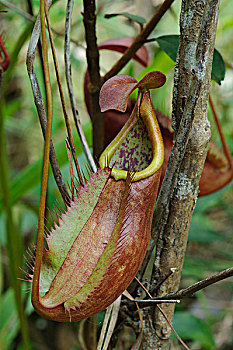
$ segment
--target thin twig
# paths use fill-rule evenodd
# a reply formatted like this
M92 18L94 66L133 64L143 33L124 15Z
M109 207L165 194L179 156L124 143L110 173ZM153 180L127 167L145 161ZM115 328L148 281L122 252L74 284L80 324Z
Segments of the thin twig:
M231 156L231 154L226 143L226 141L224 135L222 131L220 122L215 108L214 105L213 101L210 94L209 95L209 101L210 105L214 118L220 137L223 149L224 152L228 161L229 167L232 168L233 166L233 160Z
M165 319L168 324L171 328L173 332L177 338L184 347L185 349L190 350L190 349L184 342L178 334L174 328L171 324L169 320L166 315L162 309L159 305L156 305L159 310Z
M187 350L191 350L190 349L183 341L175 330L171 323L164 312L159 305L156 304L156 306L163 316L173 332L177 338L181 343ZM140 281L136 278L137 282L141 285L140 286L145 290L146 294L151 298L149 299L153 299L152 295L149 292ZM147 306L149 306L150 301L146 301L146 307ZM145 304L145 301L143 301L144 302ZM140 305L140 302L139 303Z
M168 302L174 299L180 300L186 297L190 297L191 296L197 292L215 283L225 279L233 276L233 267L232 267L222 271L203 280L199 281L192 285L186 288L179 290L180 291L170 293L163 296L156 297L152 298L154 300L137 300L138 303L146 303L146 305L140 305L141 307L154 306L153 302L156 301L164 302Z
M1 4L6 7L18 13L28 20L33 22L35 21L35 17L18 7L12 3L9 2L4 0L0 0L0 4Z
M73 90L72 77L71 63L70 58L70 42L71 22L72 18L73 0L68 0L67 3L66 17L65 30L65 43L64 50L65 64L66 78L69 95L70 101L71 106L74 120L83 149L93 172L97 172L97 168L93 158L86 140L86 138L82 128L81 121L79 117L77 109Z
M67 110L64 95L60 76L58 67L58 63L57 61L55 48L53 40L48 11L46 11L46 17L49 34L50 41L52 50L52 52L54 63L59 90L61 102L62 104L63 113L65 121L67 131L70 145L72 154L74 159L75 165L77 172L80 184L83 186L83 181L81 173L76 154L75 149L74 141L73 138L70 124Z
M232 267L222 271L203 280L199 281L192 285L184 289L182 289L176 292L167 294L162 297L159 298L161 299L165 298L167 299L171 299L175 298L180 299L190 296L195 293L217 282L222 280L233 276L233 267Z
M131 303L129 302L135 303L139 303L137 304L141 307L140 308L146 307L153 306L156 304L169 303L180 303L180 300L178 299L163 299L159 298L157 299L138 299L127 301L127 303Z
M161 278L160 278L155 286L151 288L151 294L154 295L155 291L158 290L158 289L172 274L178 270L175 268L170 268L168 272L161 276Z
M33 67L34 63L35 56L35 52L38 42L40 35L41 30L40 21L40 16L38 16L34 27L29 45L27 56L27 68L32 88L32 91L34 96L34 100L37 110L44 138L46 133L47 123L47 118L43 99L41 93L37 78ZM52 141L51 139L50 144L50 162L55 180L62 197L66 205L70 205L70 197L65 185L58 163ZM48 8L51 4L52 0L47 0Z
M10 9L19 14L26 19L32 22L34 22L36 21L36 17L30 13L28 13L20 8L9 2L5 0L0 0L0 4ZM73 38L70 38L70 41L76 45L81 47L84 48L84 45L82 44L78 41ZM64 37L64 33L62 33L58 31L53 28L51 28L52 32L56 35L60 37Z
M99 157L103 150L104 146L104 119L102 114L100 110L99 101L99 93L101 85L100 76L99 57L99 53L97 44L96 31L96 11L95 0L83 0L84 8L83 16L83 20L85 31L85 36L87 45L86 54L88 67L89 79L88 89L89 95L90 106L90 110L93 128L92 137L93 135L93 152L95 157Z
M104 82L113 76L120 72L120 71L130 60L135 54L140 47L144 44L146 40L162 17L170 7L174 0L165 0L160 6L151 19L145 26L144 28L136 38L132 45L129 47L121 57L114 65L109 72L107 72L103 78L103 82Z

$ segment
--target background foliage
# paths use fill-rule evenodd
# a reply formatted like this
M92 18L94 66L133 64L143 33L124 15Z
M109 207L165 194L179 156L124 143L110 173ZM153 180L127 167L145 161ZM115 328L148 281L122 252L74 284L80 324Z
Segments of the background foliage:
M35 242L36 236L42 161L43 141L27 73L25 61L28 44L33 23L15 10L7 9L8 13L0 12L1 22L0 30L4 32L6 46L11 58L11 65L5 76L5 93L1 108L4 118L4 130L6 138L6 150L10 183L13 218L16 229L15 243L22 268L27 269L23 256L26 248ZM233 188L232 184L217 193L198 199L190 230L189 241L183 272L182 286L186 286L222 269L232 266L232 254L233 246L232 229L233 213L232 208ZM186 299L177 306L174 318L174 326L183 339L188 341L192 349L230 349L233 345L233 318L232 313L233 303L232 294L233 289L232 278L201 291L193 298ZM211 92L229 148L233 151L233 39L232 34L233 20L231 14L231 0L222 0L220 7L220 11L216 42L215 46L222 55L226 65L226 77L220 86L212 81ZM19 335L19 325L8 269L10 258L6 245L6 214L1 200L0 205L0 233L1 255L0 282L0 349L22 349L22 344ZM68 324L60 324L43 319L34 313L30 303L29 293L23 292L30 335L30 344L33 349L81 349L82 333L82 323ZM77 0L73 11L72 36L74 41L71 47L71 54L73 69L73 80L78 110L90 145L91 143L91 125L85 108L83 96L83 78L86 67L84 31L82 21L82 0ZM98 42L114 37L133 36L139 31L140 27L129 19L120 16L109 19L104 18L105 13L128 12L147 17L147 13L139 13L138 2L132 0L104 1L98 0L97 30ZM159 70L166 74L168 79L166 87L153 93L153 105L167 115L171 115L172 84L174 63L155 41L147 45L150 55L150 66L142 71L137 64L129 63L123 72L139 78L150 70ZM64 178L69 182L68 162L64 142L66 135L54 72L51 67L51 72L54 106L53 140ZM58 32L54 37L62 79L65 87L64 61L63 56L65 9L64 1L55 1L50 12L52 27ZM180 1L176 1L160 22L151 37L157 37L170 34L179 34L179 23ZM55 183L51 175L49 182L47 204L51 211L57 198L61 202ZM101 69L104 74L120 54L101 51ZM121 341L118 345L118 349L128 349L135 337L129 330L124 330ZM83 167L86 161L73 125L73 131L80 163ZM15 0L10 2L27 13L29 1ZM38 56L35 67L41 88L43 85L43 77ZM34 15L38 14L39 0L32 1ZM212 132L215 141L220 144L215 128ZM100 329L103 315L98 315L98 326ZM23 274L17 266L18 278L24 278ZM5 10L4 1L0 1L0 8ZM175 338L173 348L180 348ZM28 289L29 285L23 282L22 289ZM154 6L158 5L159 1L153 1ZM212 123L212 116L210 111L209 118Z

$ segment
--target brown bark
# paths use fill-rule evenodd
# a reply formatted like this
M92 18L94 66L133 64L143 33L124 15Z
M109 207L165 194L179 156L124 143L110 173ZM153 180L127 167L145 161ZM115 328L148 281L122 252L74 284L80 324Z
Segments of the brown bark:
M92 119L93 133L92 131L93 139L93 150L94 156L98 158L102 152L104 147L104 121L99 105L99 92L101 85L100 78L99 57L99 53L97 44L96 31L96 11L95 0L83 0L84 7L83 20L84 23L87 48L86 52L88 68L89 76L90 81L88 85L88 89L90 96L90 108Z
M158 282L162 275L167 273L170 268L177 268L177 272L172 274L155 292L154 296L160 296L178 290L186 247L190 222L197 198L199 181L206 156L210 133L210 129L207 115L208 97L214 45L218 14L218 0L211 0L207 2L203 2L192 0L183 0L180 19L180 29L181 33L179 50L175 68L173 99L173 125L175 132L173 148L154 216L154 225L152 234L153 242L157 241L153 275L151 283L152 288ZM171 330L161 313L155 308L151 308L150 311L143 311L145 323L143 349L169 349L169 341ZM174 304L163 304L162 309L171 321L174 310Z

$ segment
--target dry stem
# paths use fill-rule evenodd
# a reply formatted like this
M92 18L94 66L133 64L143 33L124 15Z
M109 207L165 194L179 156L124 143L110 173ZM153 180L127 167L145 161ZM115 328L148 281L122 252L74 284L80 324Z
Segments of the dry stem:
M29 45L27 56L27 68L32 88L33 96L34 94L34 99L38 114L44 138L46 133L47 123L47 117L44 104L37 78L34 69L34 63L36 46L37 46L41 30L40 21L40 16L38 16L34 27ZM55 180L62 197L66 205L70 205L70 197L66 188L59 166L56 156L52 141L51 139L50 144L50 162ZM47 0L48 9L51 4L52 0Z

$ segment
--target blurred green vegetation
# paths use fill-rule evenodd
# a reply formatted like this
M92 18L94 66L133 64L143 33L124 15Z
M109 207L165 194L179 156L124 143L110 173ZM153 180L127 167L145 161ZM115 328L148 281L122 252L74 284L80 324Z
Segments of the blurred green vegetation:
M20 238L15 237L16 250L22 262L27 247L35 243L36 236L42 162L43 140L25 63L27 50L33 23L14 10L5 8L1 1L0 10L8 10L0 13L1 22L0 29L4 34L7 49L11 58L11 65L5 75L4 96L1 107L4 118L3 131L5 133L8 176L10 184L11 204L14 225ZM182 287L186 286L232 265L233 238L232 233L233 212L232 208L233 186L231 184L217 193L198 199L191 225L187 252L183 272ZM202 291L195 297L184 300L177 308L174 318L174 324L177 331L189 344L192 349L225 349L233 347L233 319L232 315L233 301L232 297L233 287L232 278ZM211 82L211 92L229 149L233 151L233 38L232 33L233 25L231 0L223 0L220 5L219 21L215 46L222 55L226 64L226 76L220 87L216 82ZM0 346L1 350L22 349L17 312L8 268L10 256L7 248L6 213L1 199L0 204L0 239L1 249L0 254L1 262L0 267ZM64 325L42 319L32 309L29 293L23 292L30 337L30 345L32 349L80 349L78 337L79 323ZM91 145L91 124L85 108L83 93L83 78L86 68L84 31L82 21L82 0L76 0L74 6L72 28L72 37L76 42L71 45L72 72L75 96L79 112L89 144ZM97 30L98 42L115 37L135 36L140 28L124 17L105 19L103 14L126 11L139 15L135 9L136 1L130 0L104 1L98 0ZM153 93L154 107L171 116L173 76L174 63L159 47L155 41L147 45L150 53L150 66L145 70L130 62L123 71L138 78L144 74L146 70L160 70L167 75L167 83L165 87ZM66 182L70 181L65 146L66 133L51 56L49 52L54 105L53 139L59 163ZM59 60L60 71L67 101L67 94L64 70L63 47L64 43L65 3L59 0L55 1L50 11L52 27L62 35L53 35ZM160 22L151 37L173 34L179 34L179 21L180 1L176 1ZM47 206L52 209L56 200L61 201L54 179L50 175L48 189ZM101 51L101 70L104 74L120 54ZM76 147L81 166L85 166L86 161L72 121L71 120ZM38 54L35 61L35 70L41 87L43 87L43 77ZM27 13L28 9L28 2L21 0L15 0L10 2ZM39 0L32 0L34 15L38 14ZM214 126L212 132L215 142L221 144ZM25 278L24 273L17 267L18 278ZM30 288L29 283L21 283L22 290ZM181 348L174 338L174 349ZM27 270L25 260L22 269ZM209 118L213 125L211 112Z

